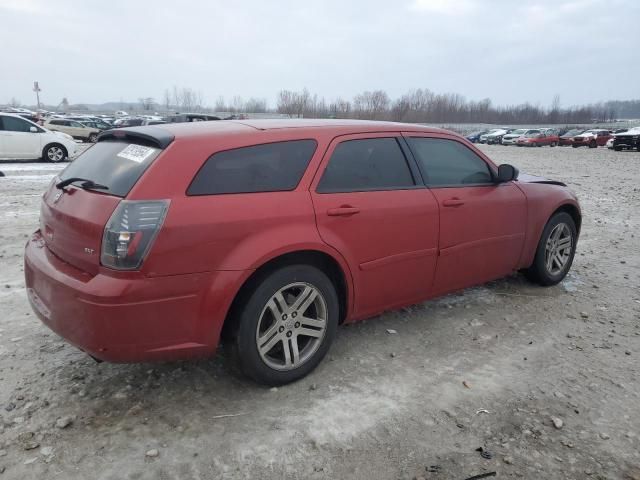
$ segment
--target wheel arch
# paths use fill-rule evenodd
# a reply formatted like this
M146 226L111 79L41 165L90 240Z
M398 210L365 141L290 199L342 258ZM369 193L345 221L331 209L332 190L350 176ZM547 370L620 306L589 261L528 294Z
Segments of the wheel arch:
M275 270L289 265L304 264L313 266L324 272L334 284L339 301L339 324L343 323L347 317L353 302L353 285L350 272L345 262L340 260L326 251L312 248L280 253L262 262L242 284L236 293L225 317L221 333L221 340L226 341L233 338L237 330L238 324L238 311L258 283Z
M565 212L571 216L574 221L578 235L580 234L582 220L582 216L580 210L574 205L570 203L565 203L558 207L549 217L550 220L556 213Z

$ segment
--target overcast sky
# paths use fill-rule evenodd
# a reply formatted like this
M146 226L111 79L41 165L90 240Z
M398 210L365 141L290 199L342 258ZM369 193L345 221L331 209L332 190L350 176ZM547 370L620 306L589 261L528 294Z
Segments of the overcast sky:
M35 104L32 81L40 81L42 102L56 105L65 96L72 103L95 103L153 97L161 103L165 89L177 85L201 91L210 106L219 95L266 98L272 106L278 90L306 88L331 100L339 96L349 98L364 90L385 89L393 99L412 88L427 88L435 92L454 92L476 100L489 97L497 104L532 102L547 106L558 93L563 106L613 99L640 98L640 0L327 0L166 1L156 0L0 0L0 104L14 97L26 104Z

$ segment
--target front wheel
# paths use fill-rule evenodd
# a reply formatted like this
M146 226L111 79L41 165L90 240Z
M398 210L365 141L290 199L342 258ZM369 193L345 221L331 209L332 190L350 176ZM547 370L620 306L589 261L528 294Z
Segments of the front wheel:
M560 212L551 217L544 229L539 242L533 264L525 271L525 275L532 281L544 286L555 285L564 279L572 264L575 253L578 236L575 221L567 212Z
M93 133L89 135L88 140L91 143L96 143L97 141L98 135L95 133Z
M590 148L597 148L597 144L595 140L594 140L590 142L589 147Z
M50 144L43 149L43 153L42 158L47 161L55 163L61 162L67 158L68 154L64 146L57 144Z
M275 271L263 278L251 294L239 313L239 326L236 339L236 345L240 363L244 372L258 382L269 385L281 385L303 378L316 367L327 353L335 335L338 323L339 309L338 297L333 283L321 270L309 265L290 265Z
M557 143L555 142L551 142L550 146L552 147L556 147Z

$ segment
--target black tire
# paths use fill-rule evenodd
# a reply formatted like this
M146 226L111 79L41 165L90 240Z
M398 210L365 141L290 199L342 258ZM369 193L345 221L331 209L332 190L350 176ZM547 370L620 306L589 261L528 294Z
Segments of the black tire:
M578 145L572 144L572 148L578 148Z
M621 151L622 149L622 147L616 146L615 146L612 148L616 151ZM639 149L640 151L640 146Z
M525 276L531 281L539 284L543 286L549 286L556 285L564 279L571 267L575 254L578 237L575 223L571 215L565 212L559 212L552 216L544 228L538 244L535 257L532 265L524 271ZM547 266L546 261L547 242L549 237L556 227L563 223L566 225L570 232L572 240L570 254L566 262L560 271L555 273L550 272Z
M257 382L271 386L283 385L300 379L315 369L328 351L336 333L339 315L339 302L335 287L327 275L317 268L309 265L289 265L272 272L260 280L256 287L248 296L247 300L237 313L238 328L235 340L236 354L243 372ZM273 296L281 289L295 282L302 282L315 288L323 297L326 307L326 319L324 335L318 341L319 347L297 367L287 370L278 370L267 364L259 352L257 342L260 318ZM284 348L284 343L278 341L274 348Z
M42 153L42 159L49 162L56 163L61 162L68 159L68 154L67 149L62 145L57 143L53 143L45 146Z
M592 140L589 144L589 148L597 148L597 144L595 140Z
M91 143L96 143L98 136L98 134L94 133L93 133L89 135L88 140Z
M549 145L552 147L556 147L557 143L555 142L553 142Z

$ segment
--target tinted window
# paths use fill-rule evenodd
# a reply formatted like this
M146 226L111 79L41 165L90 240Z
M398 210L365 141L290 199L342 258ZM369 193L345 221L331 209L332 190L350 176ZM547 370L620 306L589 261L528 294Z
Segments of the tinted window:
M3 116L2 119L3 130L7 131L20 132L30 132L31 124L21 119L13 117L7 116Z
M126 196L142 174L159 154L161 150L151 147L118 141L101 141L89 148L70 164L60 175L61 180L73 177L85 178L92 180L96 183L108 186L110 189L101 192L122 197Z
M431 186L448 186L491 183L492 177L487 163L463 144L452 140L429 138L410 138L408 140L421 168L427 184Z
M274 191L286 191L295 189L308 165L317 145L315 140L299 140L295 141L279 142L240 148L217 153L211 156L196 175L187 191L187 195L202 195L263 192Z
M396 139L392 138L373 138L375 139L351 140L342 142L335 148L316 190L321 193L380 190L409 188L416 185L408 165L407 161Z

